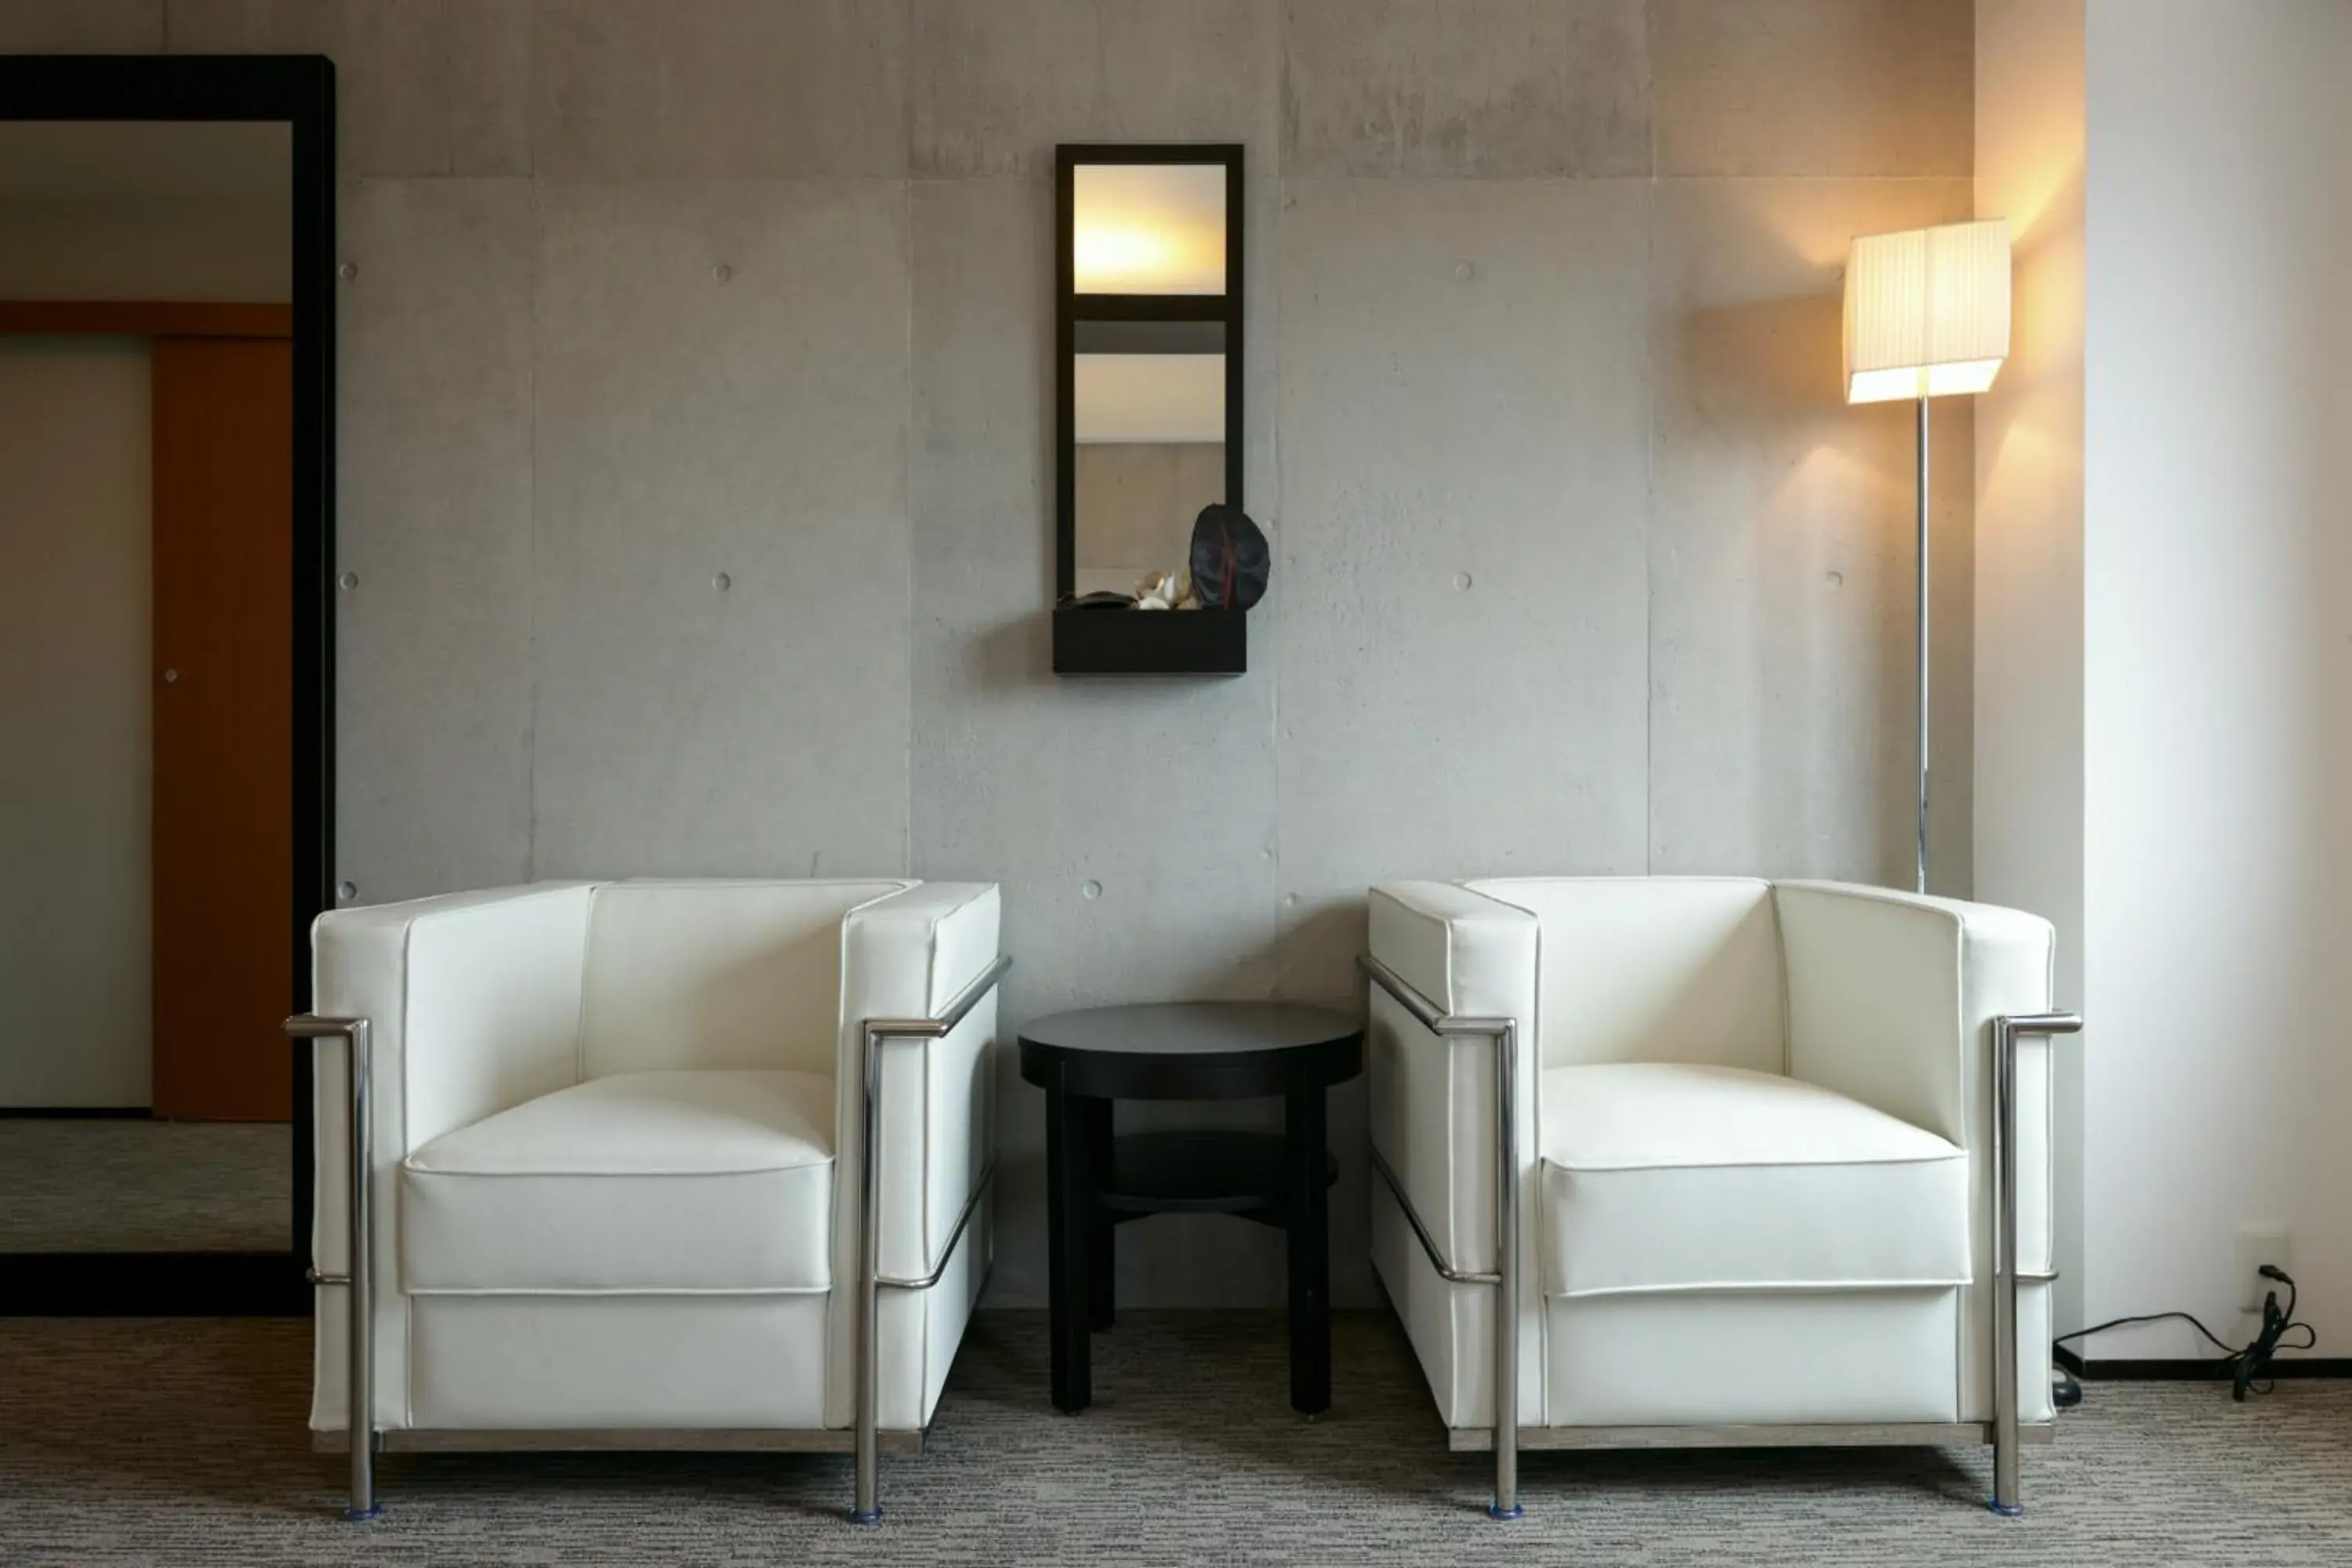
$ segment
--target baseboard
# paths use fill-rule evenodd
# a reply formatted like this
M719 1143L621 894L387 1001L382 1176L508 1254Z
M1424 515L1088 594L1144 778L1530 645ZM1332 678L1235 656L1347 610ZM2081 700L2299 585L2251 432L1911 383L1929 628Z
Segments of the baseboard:
M2053 1357L2059 1365L2083 1381L2227 1381L2228 1374L2215 1360L2192 1358L2086 1360L2074 1352L2060 1347ZM2273 1360L2264 1377L2286 1380L2352 1377L2352 1358L2284 1357Z
M289 1253L213 1252L149 1253L0 1253L0 1317L49 1316L68 1317L310 1316L313 1298L298 1260Z
M0 1106L0 1119L54 1120L153 1120L152 1108L141 1106L104 1107L75 1106Z

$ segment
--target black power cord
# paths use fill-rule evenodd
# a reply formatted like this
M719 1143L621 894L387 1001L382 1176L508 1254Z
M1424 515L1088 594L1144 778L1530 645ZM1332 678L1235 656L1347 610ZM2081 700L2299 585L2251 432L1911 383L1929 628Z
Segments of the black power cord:
M2294 1279L2276 1266L2265 1264L2258 1270L2263 1277L2286 1285L2289 1295L2282 1309L2275 1290L2267 1291L2262 1310L2263 1325L2255 1339L2243 1346L2232 1346L2216 1335L2191 1313L2174 1311L2123 1317L2054 1338L2053 1346L2121 1326L2176 1320L2189 1322L2205 1339L2225 1353L2209 1363L2211 1376L2232 1380L2234 1401L2244 1402L2250 1394L2268 1394L2274 1384L2267 1376L2275 1352L2282 1348L2310 1349L2316 1345L2316 1331L2311 1324L2294 1320L2298 1289ZM2305 1333L2305 1340L2293 1346L2283 1345L2284 1334L2298 1330Z
M2272 1384L2266 1382L2256 1391L2254 1383L2265 1373L2284 1333L2300 1327L2307 1337L2297 1348L2311 1349L2316 1342L2315 1328L2294 1321L2297 1290L2294 1280L2276 1266L2265 1264L2259 1270L2262 1276L2285 1283L2289 1293L2286 1307L2280 1308L2275 1290L2266 1291L2263 1310L2263 1327L2256 1340L2240 1354L2233 1374L2233 1399L2243 1403L2251 1390L2268 1394Z

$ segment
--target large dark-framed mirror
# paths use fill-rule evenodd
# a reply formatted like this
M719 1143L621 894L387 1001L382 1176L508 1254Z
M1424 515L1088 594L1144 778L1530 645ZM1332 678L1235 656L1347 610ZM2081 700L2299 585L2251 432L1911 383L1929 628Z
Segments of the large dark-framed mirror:
M10 1017L45 1022L0 1031L21 1058L0 1090L0 1315L307 1314L311 1151L310 1053L289 1047L278 1024L310 1006L309 924L332 900L334 741L335 68L323 57L0 57L0 220L11 241L0 290L0 394L11 395L49 484L13 498L18 558L51 577L44 605L75 594L76 614L15 617L20 643L60 623L51 683L76 679L113 722L101 738L137 753L102 798L67 776L97 752L49 746L9 781L26 801L79 817L58 827L108 841L106 889L91 865L58 870L47 947L103 936L79 971L19 963L6 973ZM5 726L39 725L66 705L53 689L16 688Z
M1247 668L1244 611L1202 606L1185 595L1192 527L1204 507L1244 505L1244 147L1237 144L1066 144L1056 148L1056 564L1054 666L1056 674L1239 674Z

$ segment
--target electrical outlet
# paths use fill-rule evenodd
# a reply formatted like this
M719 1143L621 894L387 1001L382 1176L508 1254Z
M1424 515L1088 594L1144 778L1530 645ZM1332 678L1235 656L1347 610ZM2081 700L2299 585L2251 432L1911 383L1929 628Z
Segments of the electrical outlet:
M2241 1223L2236 1233L2237 1276L2240 1282L2240 1310L2248 1312L2259 1311L2265 1291L2280 1289L2275 1282L2260 1276L2259 1269L2267 1264L2291 1273L2290 1232L2283 1222L2254 1221Z

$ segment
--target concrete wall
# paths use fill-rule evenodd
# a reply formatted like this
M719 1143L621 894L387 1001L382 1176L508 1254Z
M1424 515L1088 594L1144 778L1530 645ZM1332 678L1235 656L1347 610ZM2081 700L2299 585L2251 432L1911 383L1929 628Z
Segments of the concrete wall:
M1839 277L1850 236L1970 215L1972 16L1955 0L713 0L392 5L118 0L11 6L0 47L323 48L339 59L344 119L341 567L341 872L366 900L541 875L900 870L1005 883L1011 1019L1108 998L1285 994L1361 1005L1349 968L1370 880L1508 871L1732 870L1902 879L1910 858L1909 411L1839 403ZM1050 677L1050 153L1056 140L1241 139L1250 147L1247 504L1276 543L1274 591L1252 618L1252 673L1233 681L1076 682ZM1965 891L1970 851L1970 417L1938 410L1937 852L1945 888ZM1128 1233L1120 1267L1131 1300L1267 1301L1279 1287L1271 1236L1166 1219ZM1042 1299L1041 1106L1006 1066L999 1298ZM1366 1300L1361 1097L1338 1095L1337 1289Z
M2352 627L2347 497L2352 471L2338 412L2352 293L2343 265L2352 191L2352 119L2340 83L2352 47L2352 9L2326 0L2092 0L2088 9L2084 417L2085 1005L2095 1030L2086 1048L2085 1257L2089 1318L2183 1309L2227 1336L2244 1334L2233 1234L2242 1222L2282 1221L2292 1229L2292 1262L2324 1354L2340 1353L2352 1324L2352 1143L2343 1134L2352 1080L2343 1030L2352 1009L2352 917L2340 890L2352 858L2344 802L2352 797ZM2183 1324L2102 1334L2091 1353L2116 1357L2207 1354Z
M2042 913L2057 926L2056 1002L2066 1008L2084 1006L2084 890L2083 565L2084 13L2082 0L1979 0L1977 9L1976 192L1978 216L2009 219L2014 253L2011 354L1993 389L1976 402L1976 642L1974 841L1976 896ZM2093 1037L2059 1049L2055 1060L2055 1313L2060 1332L2084 1326L2084 1064L2103 1019L2092 1008Z

